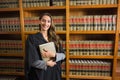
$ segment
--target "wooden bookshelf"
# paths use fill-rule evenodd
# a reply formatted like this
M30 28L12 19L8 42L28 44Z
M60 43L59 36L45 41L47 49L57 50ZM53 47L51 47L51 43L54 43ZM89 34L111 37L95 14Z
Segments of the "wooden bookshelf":
M64 6L47 6L29 7L23 7L23 3L22 0L18 0L19 4L19 7L17 8L0 8L0 13L7 13L5 14L2 14L0 17L5 16L11 17L18 16L20 19L20 25L21 31L19 32L0 32L0 35L9 35L7 34L14 35L19 35L22 41L23 47L23 53L17 54L19 53L0 53L0 57L23 57L24 59L25 53L25 43L26 39L29 34L34 34L38 31L25 31L25 21L24 23L25 17L38 17L40 13L48 12L52 14L53 15L58 16L60 15L65 16L65 21L66 21L65 25L66 29L62 31L57 31L55 32L59 35L62 35L62 39L65 41L66 41L66 62L66 68L65 72L66 74L61 76L66 80L75 79L83 79L88 80L92 79L99 80L118 80L120 79L119 77L120 75L118 75L120 72L117 72L117 63L120 59L120 57L116 54L118 54L118 43L120 39L119 37L120 33L120 28L119 30L120 24L120 0L117 0L118 3L116 4L110 4L86 5L70 5L71 0L65 0L66 2ZM72 39L75 40L110 40L114 42L113 50L112 55L100 56L81 55L77 56L72 56L69 54L71 49L69 45L69 41ZM111 75L109 76L85 76L77 75L79 76L70 75L70 65L69 60L72 60L70 59L74 59L95 60L110 60L112 64ZM115 30L94 30L87 30L89 31L81 30L70 31L71 25L71 21L70 23L71 16L75 16L79 17L80 16L87 16L89 15L93 15L91 16L100 15L117 15L116 26ZM24 72L0 72L1 75L9 75L24 76ZM7 15L6 14L9 13L13 12L13 14ZM89 39L88 37L87 35L89 35ZM74 39L74 37L78 37L76 38ZM96 35L98 36L93 36ZM118 78L115 77L117 76ZM17 16L16 14L17 12Z
M94 76L86 76L88 77L84 76L69 76L70 78L81 79L94 79L107 80L112 80L112 77L108 77L96 76L98 77Z
M94 8L92 9L97 8L117 8L119 6L117 5L113 4L115 5L91 5L93 6L89 5L87 5L83 6L85 5L81 6L82 5L74 6L70 6L70 9L87 9L91 8L89 9Z
M0 53L1 58L2 56L5 57L3 56L12 57L24 57L24 54L22 53Z
M59 7L55 6L48 6L46 7L38 7L40 8L37 7L33 8L35 7L31 8L25 8L22 10L26 11L39 10L60 10L58 9L62 10L60 9L66 9L66 7L64 6L57 6Z
M4 12L15 11L20 11L20 9L18 8L3 8L1 9L0 10L1 11L6 11Z
M68 58L77 59L113 59L113 56L71 56Z
M70 31L70 34L115 34L115 31Z

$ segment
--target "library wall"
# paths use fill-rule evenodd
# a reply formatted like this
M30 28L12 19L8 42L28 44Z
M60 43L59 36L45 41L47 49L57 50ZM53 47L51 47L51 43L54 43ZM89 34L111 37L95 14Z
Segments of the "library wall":
M0 0L0 80L4 80L3 79L7 80L11 79L12 80L24 80L24 68L25 46L25 42L27 38L28 35L33 34L39 32L39 16L43 13L48 12L46 13L51 13L53 17L53 21L56 27L55 26L56 33L60 36L63 47L66 54L66 59L62 64L61 66L62 70L62 76L63 80L115 80L119 80L120 78L120 36L120 27L120 0Z

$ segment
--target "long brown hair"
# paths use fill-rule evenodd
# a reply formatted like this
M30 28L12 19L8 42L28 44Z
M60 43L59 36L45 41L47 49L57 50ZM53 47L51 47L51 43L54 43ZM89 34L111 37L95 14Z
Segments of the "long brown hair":
M59 50L60 39L58 35L56 34L55 29L55 25L53 23L52 15L49 13L43 13L39 19L39 20L43 19L41 18L46 15L50 17L51 21L51 24L47 34L48 34L48 39L51 43L52 40L55 44L58 50Z

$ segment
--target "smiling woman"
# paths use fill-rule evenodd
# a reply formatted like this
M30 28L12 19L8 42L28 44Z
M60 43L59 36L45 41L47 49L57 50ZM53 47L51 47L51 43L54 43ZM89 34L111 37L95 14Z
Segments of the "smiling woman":
M35 34L29 35L26 41L26 48L25 65L25 72L26 80L62 80L61 77L61 65L62 61L66 58L65 57L64 51L61 45L60 40L58 36L57 34L56 36L55 30L55 26L53 26L52 16L48 13L45 13L39 18L40 22L40 32L39 32ZM48 43L49 42L54 42L56 50L56 54L53 55L53 53L49 51L45 51L41 53L39 49L39 45L46 43ZM47 57L45 58L49 58L49 60L48 61L44 61L42 58L42 56Z
M41 31L47 31L49 28L51 24L51 18L48 16L47 15L43 16L40 20L41 26L40 30L41 28Z

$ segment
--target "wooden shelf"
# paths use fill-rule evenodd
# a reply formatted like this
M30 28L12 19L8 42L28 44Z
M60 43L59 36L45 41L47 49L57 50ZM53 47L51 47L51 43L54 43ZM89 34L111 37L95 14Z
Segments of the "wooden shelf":
M113 56L96 56L90 55L92 56L88 55L90 56L70 56L70 58L81 59L113 59Z
M57 10L62 9L66 9L66 7L64 6L47 6L43 7L35 7L27 8L23 8L23 10L27 11L31 10L29 11L36 10Z
M101 80L99 79L105 80L103 79L107 80L105 79L109 80L112 80L112 77L102 76L77 76L71 75L68 77L78 79L98 79Z
M118 30L119 35L120 34L120 30Z
M57 34L66 34L66 31L56 31Z
M120 61L120 57L119 55L117 59L119 59Z
M114 80L120 80L120 72L116 72L116 79Z
M21 32L0 32L0 34L21 34Z
M100 8L117 8L118 7L117 3L116 5L114 4L112 5L82 5L74 6L70 6L70 9L84 9L89 8L87 9Z
M115 75L120 77L120 72L116 72L117 75Z
M24 33L24 34L29 35L30 34L34 34L40 31L27 31L25 32Z
M66 78L66 75L62 75L62 78Z
M64 31L56 31L57 34L62 34L63 38L66 42L66 62L69 62L70 59L94 59L101 60L99 59L106 60L110 60L113 65L111 70L112 74L111 74L112 76L84 76L76 75L78 76L73 75L69 75L70 68L69 63L66 63L66 69L65 71L66 75L62 75L62 78L65 78L65 80L69 80L72 78L76 79L93 80L115 80L115 75L113 74L117 73L117 77L118 76L120 76L120 72L116 72L117 59L119 62L120 58L120 55L119 57L114 54L118 52L117 47L118 49L118 35L120 35L120 29L119 31L70 31L70 16L77 16L95 15L117 15L116 28L118 30L120 25L120 0L118 0L118 4L102 5L82 5L70 6L70 0L64 0L66 1L66 5L64 6L52 6L34 7L24 8L23 5L25 5L21 2L24 0L19 0L19 8L0 8L0 13L6 17L7 15L9 18L9 14L7 14L7 12L12 14L12 16L10 14L10 18L11 17L18 16L20 19L21 31L19 32L0 32L0 35L17 35L14 37L18 36L17 40L18 39L22 39L23 49L25 48L25 41L27 37L27 35L32 34L34 34L38 32L39 31L25 31L25 25L24 21L25 17L35 17L44 12L49 12L55 15L64 15L66 19L66 30ZM73 36L76 36L78 40L89 40L93 39L98 40L111 40L115 43L113 47L114 52L112 53L115 55L107 56L95 56L91 55L86 56L82 55L76 56L70 56L69 53L70 52L69 40L72 40L70 39L75 37ZM3 57L18 57L23 58L23 62L24 64L24 59L25 53L0 53L0 56ZM13 75L19 76L23 76L25 75L24 72L5 72L1 71L0 74L1 75L10 75L15 76ZM102 38L104 37L104 34L106 38ZM106 36L106 35L109 37L108 39ZM88 36L90 34L90 39L89 37L88 39L89 36ZM96 35L98 35L97 39L96 36ZM6 14L2 14L2 13L6 13ZM83 35L85 34L88 34L88 35ZM95 36L91 36L91 35L95 35ZM98 12L101 11L100 13ZM80 38L79 36L80 33ZM17 15L16 13L17 11ZM100 34L100 38L99 36ZM61 35L60 36L61 38ZM6 36L5 37L6 39ZM8 37L7 38L8 40Z
M18 8L0 8L0 12L7 11L7 12L12 11L20 11L20 9Z
M70 31L70 34L115 34L115 31Z

